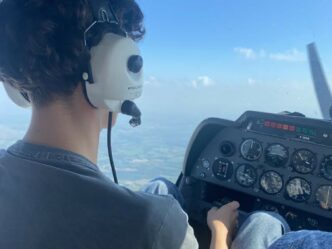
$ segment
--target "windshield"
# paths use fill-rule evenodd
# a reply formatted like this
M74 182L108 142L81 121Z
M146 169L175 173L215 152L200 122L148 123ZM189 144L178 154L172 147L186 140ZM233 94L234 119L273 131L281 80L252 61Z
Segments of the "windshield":
M322 118L312 79L307 52L307 44L315 42L319 54L326 78L332 82L332 2L328 0L309 0L279 1L247 0L232 1L216 0L204 1L144 1L138 1L145 15L146 35L140 45L144 56L145 66L145 78L144 95L136 102L142 112L142 126L132 129L128 124L128 118L121 116L113 131L113 151L120 183L135 189L145 184L148 180L160 175L175 181L181 171L185 150L191 135L198 124L204 119L210 117L217 117L234 120L247 110L251 110L277 113L283 111L298 111L309 117ZM5 148L23 136L29 123L30 111L20 109L12 104L1 87L0 92L0 147ZM98 164L107 175L111 176L108 160L105 131L101 137Z

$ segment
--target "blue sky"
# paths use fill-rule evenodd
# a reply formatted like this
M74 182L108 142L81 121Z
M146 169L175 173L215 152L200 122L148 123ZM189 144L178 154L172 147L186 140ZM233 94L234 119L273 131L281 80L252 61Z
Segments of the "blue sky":
M328 0L231 0L212 0L206 1L190 0L138 0L144 12L147 31L146 37L140 44L145 60L146 86L143 98L138 101L147 117L168 117L188 119L197 122L201 119L210 116L220 116L235 118L247 109L276 112L284 110L300 110L310 116L320 117L311 81L306 54L306 44L313 41L317 43L327 77L332 83L332 19L330 14L332 10L332 1ZM0 114L9 116L21 111L11 105L0 87Z
M306 45L311 42L316 41L327 77L332 81L332 19L330 14L332 10L332 2L328 0L294 0L290 1L242 0L228 1L224 0L196 1L198 0L185 1L173 0L163 1L141 0L140 3L146 16L147 34L141 45L145 57L147 77L151 77L155 83L159 83L159 90L164 93L168 92L176 101L175 105L185 107L186 115L199 111L202 115L225 116L234 118L246 109L252 109L275 112L282 110L294 110L301 111L312 117L320 117L318 108L312 85L306 53ZM180 85L194 86L196 91L176 88ZM146 98L157 96L155 101L162 99L157 92L151 93ZM164 108L172 104L166 98ZM183 91L187 96L185 101L182 95ZM180 94L172 93L173 88ZM224 108L228 110L219 111Z
M280 60L274 59L256 60L256 62L242 60L241 56L235 56L234 49L239 48L251 49L257 53L264 50L266 54L282 54L296 57L294 50L305 54L305 47L308 42L316 41L321 51L325 53L325 65L332 63L332 44L331 40L332 22L331 14L332 8L332 2L327 0L294 0L290 1L256 0L237 0L233 1L219 0L200 1L194 0L187 1L171 0L163 1L139 0L146 16L147 35L142 45L143 50L148 64L147 73L159 74L164 77L191 77L195 74L208 74L218 79L233 80L240 79L242 75L234 77L234 73L240 70L241 74L258 72L260 76L267 80L272 77L281 76L287 73L287 77L296 78L301 74L303 79L308 76L304 71L303 63L292 63L292 72L289 72L289 64L284 62L288 59ZM273 70L263 70L273 66Z

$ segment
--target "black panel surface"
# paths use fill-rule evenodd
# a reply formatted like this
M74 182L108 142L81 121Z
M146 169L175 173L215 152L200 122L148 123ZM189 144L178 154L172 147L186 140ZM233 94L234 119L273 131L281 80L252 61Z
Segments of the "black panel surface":
M313 229L332 230L331 224L332 220L332 127L331 122L284 115L254 112L247 112L235 122L221 119L209 119L203 122L196 130L189 145L184 163L184 176L183 185L188 185L183 192L189 204L189 215L197 218L200 209L205 209L216 201L223 202L225 198L236 199L240 201L242 210L249 212L262 209L279 212L287 219L294 230L306 228Z

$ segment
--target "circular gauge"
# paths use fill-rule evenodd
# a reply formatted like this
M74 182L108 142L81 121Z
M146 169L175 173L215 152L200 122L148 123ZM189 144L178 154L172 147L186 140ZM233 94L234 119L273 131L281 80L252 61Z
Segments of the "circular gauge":
M265 152L265 160L268 165L275 167L281 167L285 165L288 160L288 151L283 145L279 144L273 144L268 147Z
M242 164L237 168L235 176L236 180L241 186L248 187L252 186L256 181L257 179L257 175L256 171L254 167L248 164Z
M321 208L327 210L331 210L332 208L332 186L330 185L322 185L324 186L320 186L316 192L315 197L316 197L316 201L320 204Z
M300 173L305 174L312 172L315 168L317 163L317 160L315 154L309 150L303 149L302 149L295 152L292 158L292 163L294 170Z
M283 182L282 178L280 174L274 171L266 171L261 177L260 181L260 185L264 192L265 192L268 194L276 194L280 192L283 186Z
M321 172L322 172L324 177L327 179L332 180L332 155L328 155L330 156L325 157L322 162L321 165Z
M254 161L259 159L261 155L263 150L261 145L257 140L253 139L246 139L241 145L240 151L243 158L249 161Z
M301 178L294 178L290 180L289 180L286 186L286 192L289 198L297 202L303 202L309 199L311 194L311 187L309 183L305 179Z
M225 180L230 179L233 173L233 167L232 163L228 160L226 159L220 158L214 161L212 169L213 169L213 173L217 179L218 178L220 180Z

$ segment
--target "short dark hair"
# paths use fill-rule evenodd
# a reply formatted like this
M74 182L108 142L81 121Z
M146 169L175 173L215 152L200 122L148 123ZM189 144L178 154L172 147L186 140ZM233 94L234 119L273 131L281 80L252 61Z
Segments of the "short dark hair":
M88 49L84 45L84 32L91 23L93 19L87 0L4 0L0 1L0 81L8 83L21 90L29 93L33 103L38 106L47 104L56 98L70 96L81 81L82 67L84 63L88 63L90 56ZM142 38L145 32L143 24L143 14L135 0L109 0L122 27L136 41Z

